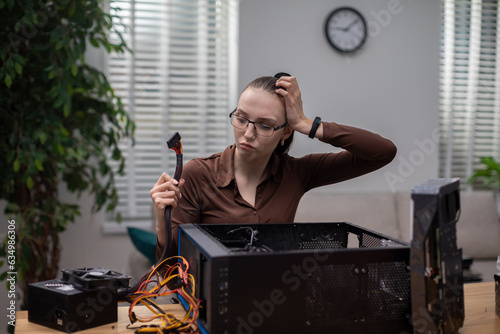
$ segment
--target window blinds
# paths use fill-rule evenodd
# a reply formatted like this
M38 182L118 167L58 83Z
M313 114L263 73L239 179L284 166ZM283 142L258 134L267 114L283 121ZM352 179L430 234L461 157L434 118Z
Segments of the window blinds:
M498 24L500 17L500 8L497 0L442 0L442 19L440 91L440 124L441 132L440 155L440 169L439 173L441 177L458 177L463 179L462 186L476 168L480 168L480 156L491 156L500 159L500 31Z
M152 203L149 192L163 171L173 175L175 168L175 153L167 148L166 141L175 131L181 133L184 152L184 163L193 158L208 155L222 150L229 144L230 130L228 115L235 104L237 37L237 0L111 0L111 13L114 17L114 26L120 32L133 53L113 54L108 59L108 79L136 125L135 146L128 142L122 143L126 158L125 176L115 178L120 200L117 209L125 220L146 221L151 225L152 217ZM117 34L110 36L118 40Z

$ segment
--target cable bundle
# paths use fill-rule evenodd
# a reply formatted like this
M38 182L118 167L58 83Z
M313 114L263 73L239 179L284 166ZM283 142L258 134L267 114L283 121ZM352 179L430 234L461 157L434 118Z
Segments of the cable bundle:
M199 314L200 300L196 299L195 294L195 281L192 275L188 273L189 268L189 264L183 257L177 256L167 257L170 252L172 236L171 235L171 206L165 207L165 247L162 254L156 264L152 266L150 270L142 276L136 284L125 291L120 296L125 300L131 303L129 310L129 317L132 324L136 322L149 322L155 319L161 319L161 325L144 325L136 328L136 333L198 333L197 320ZM177 294L183 298L189 306L186 315L181 319L177 319L173 314L169 314L163 311L152 299L157 297L170 295ZM173 149L176 154L176 169L174 175L174 179L179 181L182 173L183 165L183 150L181 141L181 137L177 131L167 142L168 148ZM154 314L150 317L146 318L136 316L132 309L138 304L143 304ZM178 282L173 290L168 289L167 284L177 277ZM167 263L172 259L178 259L172 266Z
M171 206L166 206L164 213L165 237L165 246L162 254L159 259L153 267L147 272L132 286L128 289L122 293L119 293L119 300L123 300L124 296L134 293L138 290L141 285L146 279L152 275L152 271L155 266L159 266L160 263L166 259L170 253L172 236L171 233ZM182 173L183 165L183 150L181 141L181 137L179 133L175 132L174 134L167 142L168 147L176 152L176 169L174 175L175 180L179 181Z
M198 333L197 321L199 314L200 301L195 296L196 285L193 276L188 273L189 268L189 264L186 259L180 256L173 256L153 266L150 273L133 294L127 296L127 301L131 304L129 308L129 318L132 324L136 322L146 323L156 319L161 319L161 325L144 325L135 328L131 327L126 327L136 329L135 333ZM185 315L182 319L178 319L172 314L167 313L152 300L157 297L171 295L176 293L183 298L187 303L189 307ZM139 303L145 306L153 313L150 317L138 317L133 310ZM166 285L174 279L178 281L175 285L175 289L169 290ZM170 265L167 263L173 259L178 259L174 264Z

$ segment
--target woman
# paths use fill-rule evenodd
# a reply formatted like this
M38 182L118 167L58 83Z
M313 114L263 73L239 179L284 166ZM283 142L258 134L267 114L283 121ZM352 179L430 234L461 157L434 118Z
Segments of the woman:
M178 182L165 173L161 176L150 192L154 205L157 234L157 256L161 255L165 245L164 210L167 205L172 205L172 235L174 239L171 248L172 252L176 250L177 228L180 223L243 223L247 224L262 223L280 223L293 222L297 207L303 194L310 189L350 179L378 169L392 161L396 153L396 147L391 141L368 131L331 122L321 122L318 117L314 121L304 116L300 90L295 77L278 75L274 77L262 77L251 82L240 95L237 108L229 115L234 132L235 143L222 152L209 157L191 160L183 168L183 178ZM291 157L287 153L295 131L345 150L338 153L310 154L300 158Z

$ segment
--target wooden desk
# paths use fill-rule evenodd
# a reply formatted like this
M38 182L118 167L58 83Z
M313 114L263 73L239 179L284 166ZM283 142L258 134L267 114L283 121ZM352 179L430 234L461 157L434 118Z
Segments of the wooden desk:
M464 285L465 319L464 325L460 332L462 334L496 334L500 333L500 318L495 315L495 290L494 282L488 282L486 283L473 283ZM129 324L128 317L128 307L118 307L118 322L105 325L78 332L84 334L97 334L122 333L133 334L135 331L125 328ZM16 334L33 333L63 333L58 331L42 326L28 322L27 317L27 311L17 311L16 328ZM181 317L185 314L181 305L177 304L173 305L166 305L165 310ZM137 307L134 312L139 312Z
M464 298L465 320L463 328L460 331L461 334L495 334L500 333L500 318L495 315L495 282L488 282L486 283L472 283L464 285Z

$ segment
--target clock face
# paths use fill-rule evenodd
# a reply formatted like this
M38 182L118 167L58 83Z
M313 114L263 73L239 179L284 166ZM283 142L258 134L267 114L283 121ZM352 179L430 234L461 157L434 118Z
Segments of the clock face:
M327 18L325 25L325 30L326 36L330 44L337 50L344 53L354 52L360 48L365 43L367 35L367 26L364 17L355 9L348 7L341 7L331 12Z

